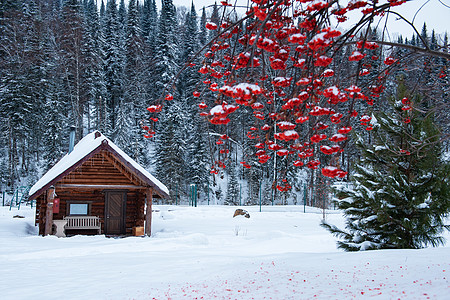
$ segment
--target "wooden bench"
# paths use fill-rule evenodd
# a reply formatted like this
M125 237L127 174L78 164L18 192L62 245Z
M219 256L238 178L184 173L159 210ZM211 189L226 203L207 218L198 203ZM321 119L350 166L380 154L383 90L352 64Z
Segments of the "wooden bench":
M98 234L101 234L101 229L100 218L96 216L67 216L63 219L68 221L64 228L67 230L68 229L86 229L91 230L89 229L97 230Z

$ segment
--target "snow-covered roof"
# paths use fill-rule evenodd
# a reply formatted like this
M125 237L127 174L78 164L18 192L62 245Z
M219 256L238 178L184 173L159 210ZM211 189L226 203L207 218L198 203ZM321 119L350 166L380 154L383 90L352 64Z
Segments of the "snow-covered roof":
M72 152L68 153L33 185L29 191L30 199L34 199L44 192L47 188L57 180L64 176L66 171L71 168L76 167L84 162L91 155L95 154L100 147L115 154L123 162L137 174L140 179L152 186L160 196L168 196L169 194L167 187L158 180L140 165L136 162L110 140L98 131L96 131L87 135L76 144Z

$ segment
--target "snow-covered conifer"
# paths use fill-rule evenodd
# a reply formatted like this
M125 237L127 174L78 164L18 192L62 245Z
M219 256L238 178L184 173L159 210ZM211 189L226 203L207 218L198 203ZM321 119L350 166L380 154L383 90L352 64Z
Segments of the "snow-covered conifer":
M441 159L440 136L438 127L434 124L432 114L422 115L409 108L419 105L420 97L408 95L401 83L396 98L390 102L393 108L388 112L380 113L372 117L374 128L374 142L367 145L361 138L358 142L363 158L354 167L355 171L350 185L344 184L337 185L337 204L346 217L346 229L340 229L325 222L322 225L339 238L338 247L348 251L355 251L377 249L410 248L414 249L429 246L436 246L445 243L441 233L449 227L444 223L449 213L450 205L449 199L450 193L449 164Z

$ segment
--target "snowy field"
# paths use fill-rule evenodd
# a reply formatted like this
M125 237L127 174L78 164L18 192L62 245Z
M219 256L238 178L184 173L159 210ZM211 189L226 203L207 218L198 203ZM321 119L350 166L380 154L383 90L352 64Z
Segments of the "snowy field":
M185 207L156 205L154 209L152 238L132 237L114 239L101 236L77 236L69 238L38 237L34 225L34 211L28 207L16 208L0 207L0 299L283 299L449 299L450 287L450 246L416 250L392 250L346 253L336 249L334 238L319 226L322 215L321 211L310 208L303 214L303 206L268 206L259 211L259 207L243 207L250 212L250 220L240 216L232 219L236 207L218 206ZM343 222L342 216L336 211L329 211L326 217L331 223L342 226ZM12 218L16 214L26 218Z

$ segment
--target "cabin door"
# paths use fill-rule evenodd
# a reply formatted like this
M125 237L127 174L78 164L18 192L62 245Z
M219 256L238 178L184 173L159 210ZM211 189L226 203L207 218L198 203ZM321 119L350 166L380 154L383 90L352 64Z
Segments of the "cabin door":
M105 195L105 225L104 227L106 236L107 235L125 234L126 204L126 191L107 191Z

